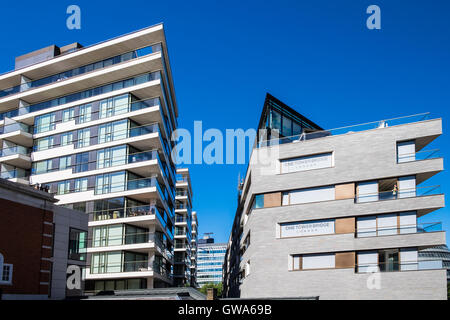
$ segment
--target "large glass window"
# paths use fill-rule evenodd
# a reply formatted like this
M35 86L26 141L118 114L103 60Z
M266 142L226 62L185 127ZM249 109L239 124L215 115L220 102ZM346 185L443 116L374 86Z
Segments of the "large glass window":
M33 164L33 174L39 174L46 173L52 170L52 164L53 164L52 160L43 160L45 161L40 161Z
M73 143L73 134L72 132L68 132L61 135L61 146L63 146L68 145Z
M88 190L88 179L86 176L85 178L81 178L75 179L75 188L74 192L83 192Z
M75 118L74 111L75 111L73 107L62 111L62 122L66 122L71 120Z
M108 148L101 150L100 149L97 153L97 167L98 169L113 166L121 165L126 163L126 155L127 149L126 145L122 145L124 146L120 146L112 148Z
M43 115L35 117L35 133L37 133L46 132L54 129L55 125L55 115L56 114L53 113L49 114Z
M104 118L119 114L126 113L128 110L129 95L125 94L120 96L107 99L101 101L100 104L100 118Z
M54 143L54 137L52 136L49 137L41 138L37 140L37 151L47 150L48 149L53 147Z
M85 147L90 145L90 128L84 128L86 129L82 129L78 130L78 137L77 144L77 148Z
M75 172L84 172L89 170L89 153L87 152L83 152L85 153L80 153L76 154Z
M72 260L86 261L87 236L87 232L85 231L80 230L72 228L70 228L69 237L69 254L68 258Z
M123 172L118 172L101 175L96 177L96 181L95 194L101 194L113 192L117 192L125 190L125 171L121 171Z
M59 160L59 170L65 170L71 168L71 162L72 156L64 156L66 157L61 157Z
M92 105L91 104L87 104L79 107L79 114L78 123L83 123L87 122L91 120L91 110Z

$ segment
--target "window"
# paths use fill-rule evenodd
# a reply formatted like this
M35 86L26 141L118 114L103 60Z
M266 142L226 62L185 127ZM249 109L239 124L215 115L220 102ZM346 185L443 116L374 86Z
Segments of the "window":
M91 104L86 104L88 105L83 105L79 107L79 114L78 123L83 123L87 122L91 120Z
M302 270L315 269L335 268L335 254L309 254L307 255L303 255L302 258Z
M61 135L61 146L63 146L68 145L73 143L73 134L72 132L68 132Z
M59 182L57 186L58 189L57 192L58 195L68 194L70 191L70 181L61 181L63 182Z
M37 151L46 150L53 147L54 145L54 137L52 136L49 137L41 138L37 140Z
M74 111L75 111L74 108L68 108L70 109L63 110L62 115L62 122L67 122L73 120L75 118Z
M45 161L40 161L33 164L33 174L39 174L46 173L52 170L52 166L53 162L52 160L43 160Z
M100 101L100 118L104 118L113 116L114 115L125 113L128 111L128 104L129 96L127 93L126 95L122 95L117 97L107 99Z
M85 147L90 145L90 128L84 128L86 129L82 129L78 130L78 135L77 148Z
M84 172L89 170L89 153L87 152L83 152L85 153L80 153L76 154L75 159L75 172Z
M72 228L70 228L69 235L69 247L68 258L72 260L85 261L86 259L87 237L87 232L85 231L80 230Z
M64 156L66 157L61 157L59 160L59 170L65 170L71 168L71 162L72 156Z
M127 159L126 158L127 149L126 145L122 145L124 146L120 146L112 148L108 148L101 150L100 149L97 153L97 167L98 169L103 168L125 164Z
M118 172L101 175L96 177L96 185L95 194L101 194L121 191L125 190L125 173L123 170L122 172Z
M400 163L414 161L416 160L416 147L415 142L416 141L412 140L411 141L399 142L397 144L397 162Z
M88 179L86 176L85 178L81 178L75 179L75 188L74 192L83 192L88 190Z
M333 158L331 152L326 153L315 155L304 156L296 158L280 160L281 164L281 173L287 173L303 171L315 169L327 168L332 167L333 163Z
M0 284L12 284L12 279L13 265L4 263L4 258L2 254L0 252Z
M335 186L328 186L324 187L313 188L298 190L290 191L288 195L283 194L283 205L289 205L306 203L324 201L335 200Z
M46 132L54 129L55 127L55 113L51 113L49 114L44 115L40 116L37 116L35 120L35 133L37 133Z
M260 195L255 195L252 206L252 209L259 208L264 208L264 194L258 194Z

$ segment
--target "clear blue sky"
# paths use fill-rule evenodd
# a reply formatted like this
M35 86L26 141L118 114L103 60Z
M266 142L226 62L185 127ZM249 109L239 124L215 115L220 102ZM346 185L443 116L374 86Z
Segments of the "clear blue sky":
M434 117L443 117L444 135L427 148L440 148L447 164L449 156L450 46L450 1L378 1L335 0L287 1L91 1L9 1L3 4L0 13L0 27L2 34L0 57L0 73L13 69L14 57L53 44L61 46L77 41L85 46L164 21L180 114L179 125L190 130L195 120L203 120L203 129L249 128L257 126L265 94L269 92L325 128L331 128L430 111ZM194 205L199 214L200 232L214 232L217 241L227 241L236 207L236 187L238 172L245 173L246 165L191 165L191 170L194 194ZM71 4L80 5L82 15L81 30L67 30L66 25L66 7ZM367 15L364 10L373 3L381 7L381 30L368 30L365 25ZM443 192L450 193L449 171L445 171L423 184L428 185L441 184ZM445 230L450 230L449 209L442 209L426 217L428 222L443 221Z

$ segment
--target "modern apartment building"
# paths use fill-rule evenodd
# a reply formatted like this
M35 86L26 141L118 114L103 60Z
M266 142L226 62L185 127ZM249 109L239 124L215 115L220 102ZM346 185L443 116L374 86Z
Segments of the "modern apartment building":
M48 186L51 193L55 193L60 205L87 213L89 217L88 267L86 271L86 289L95 291L162 287L172 286L174 213L175 205L175 166L171 158L172 147L171 134L177 126L178 112L163 25L159 24L84 48L77 43L59 48L54 45L16 58L16 69L0 76L0 173L1 177L27 184L40 184Z
M227 247L227 243L214 243L214 238L205 235L202 239L199 239L197 259L198 261L197 274L197 278L198 286L201 287L208 283L213 283L215 284L222 283L223 277L223 269L224 259Z
M191 286L195 288L198 287L197 278L197 266L198 244L198 221L197 212L193 210L192 215L192 228L191 249L191 262L190 266L191 280Z
M425 114L374 122L332 130L324 130L272 96L267 94L259 127L269 132L258 135L245 178L241 186L240 199L228 245L224 268L224 294L228 297L256 298L271 297L318 297L322 299L447 299L446 272L441 259L423 261L418 254L424 249L445 244L445 234L438 223L427 223L427 214L444 207L444 196L438 187L427 184L431 177L443 170L443 160L437 151L427 146L442 133L442 120L438 118L431 119Z
M68 270L68 266L77 268L78 275L81 276L80 270L85 267L88 223L88 217L83 213L55 205L56 200L52 194L23 184L0 179L0 300L21 300L36 299L40 300L53 299L63 299L70 296L82 296L83 282L79 276L79 286L67 287L67 275L73 273Z
M191 285L195 282L195 278L191 272L192 260L193 256L195 260L196 248L196 242L191 240L196 237L196 229L193 230L193 223L194 225L193 215L197 220L196 215L192 210L192 194L191 181L188 168L177 169L175 217L174 248L174 282L175 286Z

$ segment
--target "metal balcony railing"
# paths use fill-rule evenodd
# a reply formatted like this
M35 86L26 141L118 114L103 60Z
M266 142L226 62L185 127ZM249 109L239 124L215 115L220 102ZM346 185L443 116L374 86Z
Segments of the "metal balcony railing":
M433 159L441 157L439 149L433 149L431 150L424 150L417 152L407 154L403 154L397 155L397 161L398 163L402 163L414 161L418 161L422 160Z
M421 187L401 189L397 191L391 190L393 191L385 191L374 193L360 194L356 195L355 200L356 203L361 203L377 201L390 200L400 199L405 198L418 197L441 194L441 189L439 185L434 185L436 186Z
M443 269L443 265L442 260L438 259L432 260L419 260L417 261L404 261L400 262L396 261L379 263L363 263L359 264L355 267L355 271L359 273L376 272L389 272L402 271L425 270L430 270Z
M354 235L359 238L366 237L371 237L387 235L406 234L430 232L442 231L442 222L435 222L433 223L422 223L402 225L383 226L371 227L358 227Z

